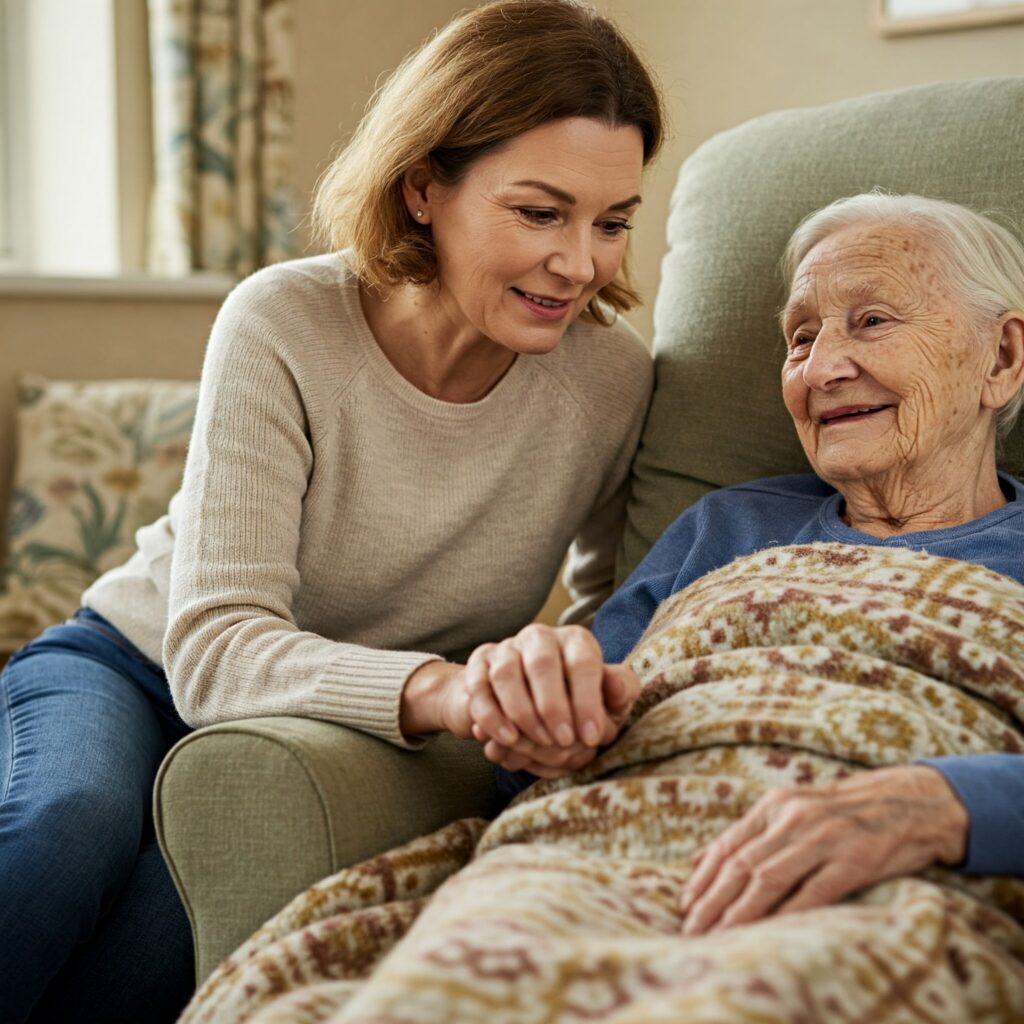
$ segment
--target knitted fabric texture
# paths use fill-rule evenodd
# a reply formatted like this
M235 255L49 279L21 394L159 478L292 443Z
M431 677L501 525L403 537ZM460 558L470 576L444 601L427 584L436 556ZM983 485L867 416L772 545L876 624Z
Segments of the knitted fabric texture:
M810 786L926 756L1024 751L1024 587L984 568L908 550L819 544L764 550L708 575L663 603L630 659L646 684L621 740L573 777L534 784L492 823L465 821L338 874L300 895L217 970L197 994L183 1021L492 1022L600 1021L615 1022L758 1020L767 1024L806 1020L1011 1022L1024 1016L1024 882L1008 877L969 878L940 867L877 884L832 906L689 938L682 936L679 900L694 854L774 786Z

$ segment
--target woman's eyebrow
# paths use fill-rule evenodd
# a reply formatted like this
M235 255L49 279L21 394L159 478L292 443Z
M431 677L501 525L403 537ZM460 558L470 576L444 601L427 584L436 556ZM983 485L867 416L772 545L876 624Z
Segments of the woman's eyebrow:
M613 204L607 209L614 210L623 210L642 204L642 199L640 195L635 195L627 199Z
M543 181L532 179L513 181L512 186L529 187L536 188L569 205L575 205L577 201L573 195ZM623 210L640 204L642 200L640 195L636 195L611 205L607 209L614 210Z

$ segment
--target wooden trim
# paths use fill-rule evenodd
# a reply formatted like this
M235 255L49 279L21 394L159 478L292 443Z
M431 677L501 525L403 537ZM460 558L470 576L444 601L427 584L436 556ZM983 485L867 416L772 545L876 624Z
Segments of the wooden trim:
M63 277L40 274L10 272L4 273L0 267L0 298L15 297L83 298L136 300L141 299L222 300L239 279L227 274L200 272L181 277L161 277L154 275L138 274L103 277Z

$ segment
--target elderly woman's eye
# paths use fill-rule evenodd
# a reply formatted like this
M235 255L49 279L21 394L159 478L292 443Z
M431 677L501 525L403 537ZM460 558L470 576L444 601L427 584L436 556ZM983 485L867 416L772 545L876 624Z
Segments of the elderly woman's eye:
M792 339L792 347L795 348L812 344L815 336L802 332L794 335Z
M870 314L864 318L863 322L864 326L869 327L878 326L886 322L886 318L878 314Z
M548 209L544 209L520 207L515 210L522 218L530 223L538 225L548 225L554 223L557 217L555 211Z

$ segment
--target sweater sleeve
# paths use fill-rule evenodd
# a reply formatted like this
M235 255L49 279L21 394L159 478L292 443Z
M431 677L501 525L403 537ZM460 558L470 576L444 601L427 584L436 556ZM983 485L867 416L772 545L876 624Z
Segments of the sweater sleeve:
M1024 755L995 753L989 754L939 757L920 760L944 776L967 810L969 827L966 858L957 868L966 874L1001 874L1024 875Z
M596 438L613 432L611 448L613 453L601 493L570 547L562 580L572 601L558 620L561 625L576 623L589 625L600 607L613 591L616 558L625 523L626 508L631 492L630 470L643 428L653 386L653 363L644 349L639 360L633 356L628 373L619 373L613 383L618 386L614 401L609 394L602 409L587 409Z
M174 700L183 720L195 727L245 717L297 714L351 726L405 748L420 745L404 737L399 728L401 690L410 674L437 655L372 649L335 641L298 628L292 610L300 580L297 565L304 498L313 463L308 391L303 390L300 370L274 329L273 298L256 291L260 282L249 278L230 295L214 324L202 374L196 419L186 461L172 562L163 661Z

